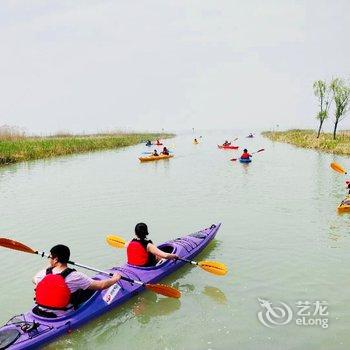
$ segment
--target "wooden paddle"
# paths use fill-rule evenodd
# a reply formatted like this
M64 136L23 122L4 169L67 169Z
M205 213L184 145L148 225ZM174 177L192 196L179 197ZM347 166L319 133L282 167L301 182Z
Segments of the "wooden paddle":
M346 170L341 166L337 163L336 162L332 162L330 165L332 169L339 173L343 174L347 174Z
M225 264L219 262L213 261L202 261L198 262L178 257L178 261L179 260L198 266L204 270L213 274L218 275L226 275L228 271L228 270ZM107 243L112 246L116 248L124 248L126 243L124 239L121 237L113 235L108 235L106 238Z
M141 285L150 290L156 293L169 297L176 298L180 298L181 294L180 291L175 288L162 284L155 284L145 283L141 281L131 279L127 277L121 276L121 279L135 284ZM40 252L33 249L17 241L5 238L0 238L0 246L14 250L38 255L42 257L49 257L49 255L44 252ZM80 267L89 270L101 273L109 276L113 276L113 273L106 272L89 266L77 263L78 262L68 261L68 264Z
M252 153L250 154L255 154L266 150L264 149L259 149L259 150ZM229 160L231 161L237 161L237 158L233 158L231 159Z

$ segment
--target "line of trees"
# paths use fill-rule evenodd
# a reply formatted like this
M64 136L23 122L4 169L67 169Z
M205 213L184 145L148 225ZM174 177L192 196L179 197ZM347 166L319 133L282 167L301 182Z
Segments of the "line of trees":
M334 120L333 139L336 139L336 135L337 129L339 122L345 118L348 111L350 107L350 87L343 79L337 78L333 78L331 82L327 84L327 82L322 80L315 81L313 85L314 93L318 99L319 105L319 111L316 118L319 120L319 125L318 129L317 138L319 138L322 128L324 122L329 116L330 107L334 101Z

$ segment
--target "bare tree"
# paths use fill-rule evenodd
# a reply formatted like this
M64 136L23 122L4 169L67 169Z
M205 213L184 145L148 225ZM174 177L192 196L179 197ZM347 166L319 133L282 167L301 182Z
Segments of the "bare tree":
M331 94L331 90L327 85L325 81L319 80L314 82L313 87L315 96L318 98L320 110L317 115L317 119L319 120L319 126L317 136L317 138L319 138L323 123L328 117L328 112L332 101Z
M333 139L336 139L336 133L339 122L344 119L349 109L350 95L350 90L349 86L347 86L343 80L339 78L336 78L332 80L330 87L333 93L333 97L335 104L334 126L333 135Z

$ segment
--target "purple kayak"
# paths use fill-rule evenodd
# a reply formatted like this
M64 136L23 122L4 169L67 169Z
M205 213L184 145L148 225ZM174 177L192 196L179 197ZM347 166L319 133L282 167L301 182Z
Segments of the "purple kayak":
M79 306L77 310L70 311L62 317L52 318L47 318L36 315L31 310L20 315L12 317L5 325L0 328L0 350L5 349L34 349L38 348L62 335L69 333L70 331L107 312L123 303L134 295L145 290L144 286L121 280L117 283L104 291L95 291L88 300ZM215 236L221 224L218 224L183 237L172 240L158 246L164 251L176 254L181 258L187 259L191 259L201 252ZM157 282L185 264L185 261L175 260L167 260L153 267L137 267L132 265L126 264L120 267L115 267L106 271L112 273L119 272L122 276L147 283L152 283ZM100 280L108 278L109 277L101 273L93 277Z

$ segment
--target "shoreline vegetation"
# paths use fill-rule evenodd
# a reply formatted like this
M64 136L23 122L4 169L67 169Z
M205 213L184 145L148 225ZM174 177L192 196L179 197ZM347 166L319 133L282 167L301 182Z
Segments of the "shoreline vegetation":
M262 132L263 136L268 138L273 141L288 143L299 147L318 150L330 153L342 155L350 155L350 131L340 131L338 134L337 139L333 139L333 133L321 133L318 139L317 137L317 133L313 130L291 129L293 130L281 131L268 131Z
M22 133L10 132L0 132L0 166L12 164L25 161L49 158L60 156L104 150L121 148L145 142L149 139L152 140L170 138L175 136L174 134L162 133L147 133L125 132L114 132L89 135L82 135L60 134L42 137L34 136L27 136Z

